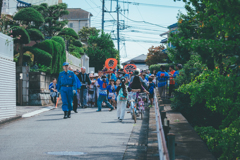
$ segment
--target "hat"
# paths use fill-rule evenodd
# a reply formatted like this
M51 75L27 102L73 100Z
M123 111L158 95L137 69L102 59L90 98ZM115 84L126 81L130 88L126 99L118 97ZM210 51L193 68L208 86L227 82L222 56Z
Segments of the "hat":
M135 75L139 75L139 70L136 70L132 73Z
M94 71L89 72L92 74L94 74Z
M63 65L64 66L69 66L69 63L68 62L64 62Z
M80 68L82 69L87 69L84 67L84 66Z
M78 70L74 69L73 68L73 72L76 72Z
M92 73L88 76L90 77L94 77L94 75Z
M94 77L98 77L99 76L98 73L94 73Z

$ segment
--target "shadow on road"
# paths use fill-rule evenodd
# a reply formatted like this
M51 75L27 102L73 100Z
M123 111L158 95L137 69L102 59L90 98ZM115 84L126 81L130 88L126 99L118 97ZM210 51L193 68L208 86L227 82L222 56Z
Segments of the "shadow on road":
M37 121L50 121L63 120L63 118L58 118L60 119L48 119L36 120Z

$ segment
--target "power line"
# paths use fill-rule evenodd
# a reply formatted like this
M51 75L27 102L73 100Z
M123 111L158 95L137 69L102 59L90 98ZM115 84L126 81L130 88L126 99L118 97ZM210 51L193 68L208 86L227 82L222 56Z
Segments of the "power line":
M149 23L151 22L141 21L136 21L128 18L123 15L123 16L131 21L139 23L144 23L153 25L158 26L162 28L168 28L157 24ZM121 12L120 14L122 14Z
M155 7L171 8L177 9L181 9L182 7L182 9L185 7L172 6L164 5L152 4L142 3L132 2L122 1L118 1L120 2L130 4L139 6L140 5L150 6ZM117 0L113 0L115 1Z

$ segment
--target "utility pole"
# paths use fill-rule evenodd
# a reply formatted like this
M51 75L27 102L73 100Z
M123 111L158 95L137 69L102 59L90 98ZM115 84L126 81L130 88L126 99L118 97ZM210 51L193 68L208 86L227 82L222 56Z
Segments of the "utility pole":
M102 32L104 32L104 14L105 10L104 12L105 4L105 0L102 0Z
M120 56L120 47L119 44L120 46L119 32L119 2L118 4L119 0L117 0L117 42L119 54Z

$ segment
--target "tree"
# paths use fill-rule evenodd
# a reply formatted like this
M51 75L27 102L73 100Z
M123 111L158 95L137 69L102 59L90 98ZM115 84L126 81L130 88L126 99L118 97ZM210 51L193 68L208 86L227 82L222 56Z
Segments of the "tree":
M25 9L21 9L18 13L17 12L13 18L16 22L17 21L19 26L14 26L11 28L11 32L8 34L14 38L14 43L19 45L19 53L20 53L18 62L19 66L21 66L23 62L23 44L28 44L30 41L30 39L34 39L36 42L37 38L42 39L43 39L43 35L36 29L31 29L32 23L39 23L39 24L44 22L44 20L41 14L36 10L32 8L23 8ZM32 37L29 36L29 32L31 36L32 34Z
M184 68L175 82L180 86L175 95L176 95L172 104L176 105L178 102L191 100L186 104L182 104L182 106L191 105L196 111L191 113L192 117L202 115L199 120L195 129L206 142L209 148L218 159L238 159L240 156L240 146L238 143L240 139L239 131L240 117L239 119L240 109L239 105L240 101L239 91L240 61L240 42L239 37L240 27L238 19L240 19L239 9L240 5L240 1L229 1L221 0L217 1L211 0L183 0L186 2L187 15L179 14L178 20L178 32L170 35L169 41L176 47L169 49L169 56L171 60L177 63L184 63ZM204 107L204 114L196 112ZM189 109L188 112L195 110ZM218 117L212 115L220 115ZM181 97L178 95L185 95ZM188 64L192 61L191 65Z
M66 28L62 29L58 35L62 35L63 36L67 39L70 40L74 40L79 38L79 37L75 31L71 28Z
M150 66L154 64L160 63L164 63L166 62L168 57L167 54L166 54L161 51L165 49L166 48L162 45L160 46L155 47L153 46L148 49L148 51L149 51L147 55L146 63L149 67Z
M103 32L100 36L98 31L98 34L96 35L90 35L88 39L88 45L87 50L86 52L90 59L90 67L95 67L95 70L102 70L103 66L105 63L106 59L111 58L116 58L119 62L119 54L117 50L116 50L110 34L107 34Z
M99 30L94 27L89 27L91 28L87 27L83 27L78 33L79 35L79 39L80 37L81 41L87 43L88 40L90 36L95 36L99 35L100 31L101 30Z
M46 3L41 3L43 4L32 6L32 7L41 13L45 21L45 22L42 27L42 29L41 31L45 34L43 35L51 37L57 35L57 33L61 31L64 26L67 25L68 21L67 20L63 20L59 21L59 17L60 18L65 15L69 15L69 11L67 11L67 4L65 3L61 3L56 5L48 6L48 4ZM37 23L38 28L40 26L42 25Z

